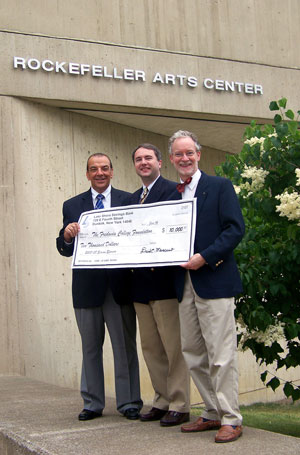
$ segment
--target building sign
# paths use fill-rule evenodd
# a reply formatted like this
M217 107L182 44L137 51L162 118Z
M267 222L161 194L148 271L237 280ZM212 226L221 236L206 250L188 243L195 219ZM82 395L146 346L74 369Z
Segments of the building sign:
M154 72L148 75L144 70L139 69L121 68L98 65L59 61L53 61L49 59L41 60L33 58L14 57L13 64L14 69L20 70L39 71L56 74L60 73L82 77L88 75L94 78L138 82L142 83L150 80L154 84L177 86L186 86L192 89L197 88L200 84L207 90L243 93L251 95L263 95L263 88L261 84L238 81L229 81L207 77L202 80L195 76L179 74Z

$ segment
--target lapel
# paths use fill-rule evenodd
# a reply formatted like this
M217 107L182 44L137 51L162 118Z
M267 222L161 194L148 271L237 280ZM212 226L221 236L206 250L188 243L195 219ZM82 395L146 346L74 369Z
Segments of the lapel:
M208 187L209 187L207 174L201 171L201 177L199 181L196 189L195 196L197 199L197 216L198 216L202 208L208 194Z
M174 192L170 195L170 200L178 200L182 199L182 196L180 192L175 188Z
M160 199L162 191L163 181L164 181L163 177L160 176L155 183L151 189L149 194L145 201L145 203L149 203L158 202Z
M111 207L116 207L122 205L120 200L120 196L118 192L114 189L116 188L111 187Z
M89 211L93 210L94 209L91 190L90 188L88 191L82 194L82 208L83 208L82 212Z
M133 204L139 204L140 198L140 196L143 190L142 186L141 188L134 193L131 197L132 197L131 202Z

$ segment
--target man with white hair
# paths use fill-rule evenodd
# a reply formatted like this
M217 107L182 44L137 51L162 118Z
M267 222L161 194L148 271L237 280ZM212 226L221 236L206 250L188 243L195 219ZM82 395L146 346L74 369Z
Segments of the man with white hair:
M208 175L198 169L201 153L201 148L196 136L191 132L179 130L169 140L169 148L170 160L179 174L181 182L178 186L177 198L189 199L197 197L197 217L194 248L194 255L179 270L175 282L179 304L182 349L184 357L196 386L205 404L205 409L201 417L194 422L181 426L181 432L188 433L216 429L215 442L232 442L242 435L242 417L239 411L238 392L237 341L234 314L234 296L242 291L241 281L234 257L233 251L244 235L244 223L237 197L232 184L228 179Z

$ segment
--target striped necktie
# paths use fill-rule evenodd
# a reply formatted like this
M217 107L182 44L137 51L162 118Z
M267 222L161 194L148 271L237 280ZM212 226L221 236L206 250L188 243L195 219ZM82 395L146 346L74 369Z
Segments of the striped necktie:
M140 203L141 204L143 204L145 200L148 195L149 191L147 187L145 187L141 196Z
M103 199L106 197L102 194L98 194L96 198L95 210L96 209L102 209L104 208L103 201Z

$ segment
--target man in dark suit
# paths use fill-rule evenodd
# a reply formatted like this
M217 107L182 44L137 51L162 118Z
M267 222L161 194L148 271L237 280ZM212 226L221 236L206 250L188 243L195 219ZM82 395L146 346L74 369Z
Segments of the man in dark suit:
M109 333L113 350L114 360L116 400L118 411L129 419L138 419L142 403L140 396L139 370L136 346L136 317L133 305L129 298L128 280L124 275L127 271L98 269L78 269L73 271L72 292L75 314L82 341L83 360L82 364L81 393L84 403L84 408L78 416L79 420L88 420L101 416L105 405L104 379L103 368L103 347L106 325ZM90 156L87 162L86 176L91 183L91 187L88 191L78 195L66 201L63 206L63 226L57 239L57 249L62 256L72 256L74 247L74 240L80 229L78 221L82 212L98 209L119 206L128 204L130 194L112 187L110 183L113 173L113 167L110 159L106 154L97 153Z
M133 299L139 323L142 349L155 393L152 409L147 413L140 416L141 422L160 420L160 426L171 426L180 424L189 420L189 374L181 350L178 307L173 277L174 273L174 267L157 267L155 268L137 268L133 270ZM133 204L158 202L166 200L176 187L176 183L165 179L160 176L161 160L161 154L158 148L150 144L141 144L133 152L132 157L136 172L141 178L144 186L133 194L131 200Z
M169 140L169 148L170 158L180 176L181 183L178 187L183 199L197 198L197 215L194 254L182 267L176 279L177 296L180 302L179 308L183 354L195 383L205 404L205 410L198 421L181 426L182 432L187 433L212 429L218 429L215 439L216 442L228 442L236 440L242 433L242 418L239 411L238 398L238 377L236 332L234 314L234 296L243 290L238 270L234 258L233 251L244 235L244 224L238 201L232 183L227 179L207 175L198 169L201 148L195 135L187 131L178 131ZM177 198L181 197L177 191Z

